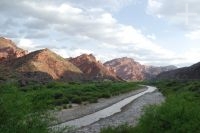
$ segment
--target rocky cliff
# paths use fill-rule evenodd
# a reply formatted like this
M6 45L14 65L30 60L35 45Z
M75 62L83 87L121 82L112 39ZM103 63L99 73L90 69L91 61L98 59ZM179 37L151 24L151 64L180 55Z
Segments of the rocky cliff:
M43 74L45 73L49 75L55 80L60 80L75 81L80 80L83 78L82 71L74 65L60 56L51 51L47 49L42 49L44 50L39 50L31 53L25 56L18 58L11 60L13 61L8 61L4 63L6 66L10 66L13 69L21 73L23 73L23 75L31 77L36 77L37 74L41 79L43 78L39 76L45 75Z
M101 62L96 60L96 59L92 54L88 55L89 54L85 54L78 56L79 57L69 59L70 63L71 62L81 70L89 80L107 80L105 79L112 80L122 80L118 78L115 73L113 69L109 69L104 66Z
M0 38L0 61L9 60L16 58L21 57L27 54L28 52L19 48L15 45L15 43L8 39L1 37Z
M104 65L109 68L111 68L115 71L118 76L125 80L130 81L139 81L152 79L156 77L156 76L162 72L172 70L177 68L174 66L159 67L151 66L142 65L131 58L124 57L122 58L114 59L105 63Z

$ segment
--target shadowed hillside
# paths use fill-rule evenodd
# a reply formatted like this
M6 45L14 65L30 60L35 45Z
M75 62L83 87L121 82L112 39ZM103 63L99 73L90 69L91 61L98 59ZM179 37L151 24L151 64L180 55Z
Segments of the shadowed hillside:
M164 72L158 75L157 78L158 79L160 80L165 79L169 79L184 80L191 80L200 79L200 63L197 63L189 67L180 68L178 69L166 72Z

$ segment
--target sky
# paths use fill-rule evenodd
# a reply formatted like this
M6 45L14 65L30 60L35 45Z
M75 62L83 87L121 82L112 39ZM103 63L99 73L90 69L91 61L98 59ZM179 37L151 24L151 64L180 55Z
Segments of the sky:
M116 58L125 57L130 57L143 64L158 66L173 65L180 67L188 66L200 61L200 1L198 0L0 0L0 36L1 36L11 39L20 47L31 52L39 49L48 48L60 55L66 58L71 57L75 57L84 53L90 54L91 53L95 55L97 59L103 62Z

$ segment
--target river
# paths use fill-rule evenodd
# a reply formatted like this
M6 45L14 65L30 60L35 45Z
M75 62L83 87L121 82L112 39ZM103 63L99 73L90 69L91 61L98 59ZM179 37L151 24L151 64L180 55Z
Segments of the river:
M140 97L145 94L148 93L154 92L156 89L156 87L148 86L146 87L148 88L147 90L137 94L124 99L108 107L101 110L88 115L84 116L80 118L65 122L55 126L52 128L62 128L66 126L72 126L78 128L85 126L87 126L95 122L96 122L101 119L104 118L111 116L119 112L121 112L121 109L128 104L131 103L131 102L139 97Z

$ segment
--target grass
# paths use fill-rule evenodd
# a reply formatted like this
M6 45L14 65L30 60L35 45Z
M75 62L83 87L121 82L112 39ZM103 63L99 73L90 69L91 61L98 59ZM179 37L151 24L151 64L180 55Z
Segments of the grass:
M155 105L148 107L145 111L145 113L141 118L137 126L133 127L129 125L122 125L118 127L111 127L104 129L102 129L101 133L195 133L200 133L200 126L199 128L200 122L200 81L159 81L161 82L156 82L150 83L150 84L158 87L162 93L166 96L166 100L163 104L155 106Z
M21 88L18 84L14 83L8 83L0 84L0 133L43 133L54 132L47 128L52 118L47 112L52 109L59 108L65 108L63 109L71 108L73 103L80 104L84 102L91 102L89 103L97 102L99 98L108 98L114 95L118 95L122 93L128 92L132 90L138 89L139 87L137 83L114 82L110 82L80 83L75 83L73 82L69 83L58 82L54 82L43 85L41 84L31 84Z
M75 103L76 104L81 104L84 102L93 103L97 102L99 98L108 98L115 95L119 95L119 94L128 92L132 90L138 89L139 87L137 83L116 82L106 82L86 83L69 83L58 82L54 82L44 85L30 85L19 89L27 95L30 95L30 97L34 97L35 101L40 101L42 100L45 104L50 105L53 107L60 106L64 106L66 109L66 105Z
M7 84L5 85L1 85L0 90L0 133L45 133L49 132L47 126L50 119L47 114L46 112L47 108L46 106L43 106L43 104L39 102L37 103L32 101L34 101L35 100L31 98L33 97L28 97L27 95L23 95L18 89L15 85L11 85Z

